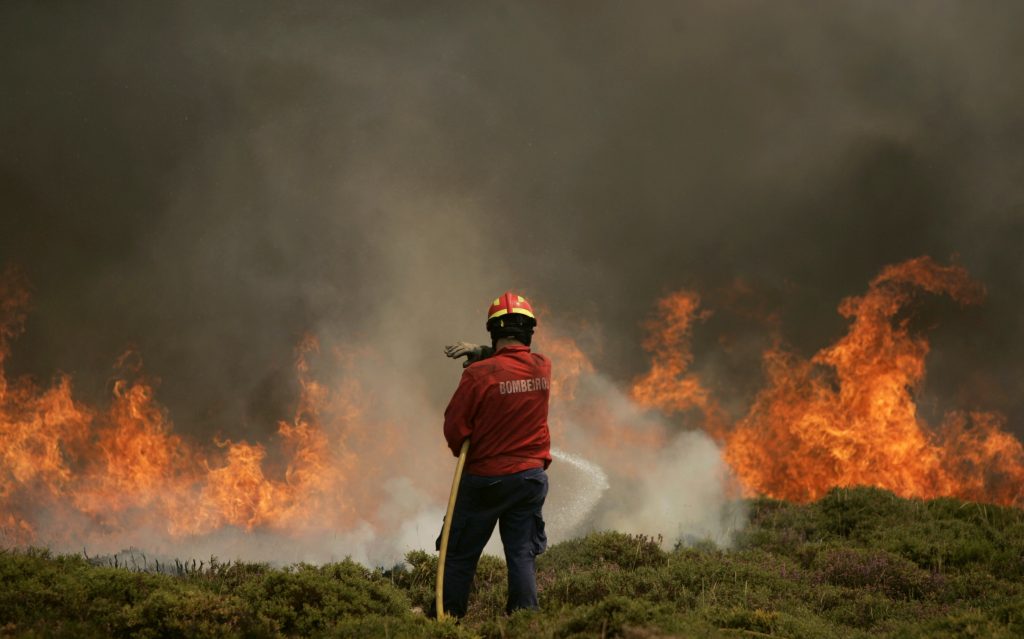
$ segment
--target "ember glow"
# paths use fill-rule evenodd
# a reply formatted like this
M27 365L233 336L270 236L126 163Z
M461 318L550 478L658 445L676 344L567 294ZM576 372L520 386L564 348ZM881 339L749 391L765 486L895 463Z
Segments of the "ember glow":
M985 289L958 266L942 266L925 256L887 267L871 282L866 294L842 300L838 312L851 321L846 335L806 360L776 345L762 355L766 385L757 395L744 418L724 428L710 394L695 375L690 372L689 337L693 321L701 316L697 295L677 292L661 301L656 325L663 325L646 344L653 353L651 371L634 384L636 400L669 413L695 407L705 412L705 428L724 446L724 455L747 493L799 501L815 500L834 486L868 485L882 487L904 497L950 496L1004 504L1020 504L1024 496L1024 448L1018 439L1003 430L1003 418L996 413L953 412L938 426L929 425L919 416L914 397L924 379L929 344L925 336L912 333L909 317L903 314L914 297L921 294L946 295L962 305L980 304Z

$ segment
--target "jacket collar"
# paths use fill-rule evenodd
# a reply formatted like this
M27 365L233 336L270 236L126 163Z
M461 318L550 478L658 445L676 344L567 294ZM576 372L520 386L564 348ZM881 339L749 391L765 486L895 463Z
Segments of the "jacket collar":
M529 352L531 347L524 345L513 345L504 347L496 352L495 355L499 355L503 353L510 352Z

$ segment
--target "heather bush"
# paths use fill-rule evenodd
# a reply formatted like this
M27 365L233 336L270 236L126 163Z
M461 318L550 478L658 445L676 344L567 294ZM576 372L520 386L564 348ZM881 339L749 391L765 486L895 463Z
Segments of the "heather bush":
M552 547L537 559L539 568L554 570L568 569L578 565L589 566L601 565L608 566L613 565L621 569L631 570L643 566L653 566L665 564L667 554L661 548L659 539L640 535L633 535L610 531L593 533L583 538L566 541Z
M507 601L507 570L504 562L496 557L484 555L479 561L470 596L470 604L467 610L467 622L477 622L504 614Z
M733 607L725 609L715 609L707 615L714 626L724 629L734 629L750 631L755 633L770 634L777 629L779 620L778 613L760 609L751 609L740 607Z
M950 568L960 568L972 564L989 561L995 553L993 542L973 525L961 521L944 519L937 520L927 519L907 523L892 528L877 535L875 546L900 554L922 567L939 571Z
M693 597L685 588L674 587L670 580L665 578L665 573L647 566L632 570L624 570L613 565L600 569L574 569L554 574L552 579L545 580L542 595L542 605L574 605L596 603L609 596L616 595L626 596L638 600L646 600L654 602L675 601L681 600L692 601Z
M833 488L814 506L822 515L822 529L839 537L865 541L869 536L871 531L880 525L886 525L890 522L902 519L910 508L911 504L882 489L870 487L855 487L851 488Z
M941 587L943 580L921 569L914 563L900 556L881 550L869 550L857 548L836 548L819 553L816 563L816 568L821 580L829 584L880 592L892 599L916 599L931 594Z
M220 563L213 557L210 561L204 569L188 568L179 571L180 575L184 577L189 581L207 588L215 592L226 593L233 593L239 588L250 582L262 580L266 575L275 570L268 563L243 562L239 561L234 562Z
M954 637L958 639L1020 639L1022 630L995 621L976 611L959 611L938 618L926 619L919 625L908 626L897 631L893 636L903 639L910 639L940 637Z
M485 638L627 637L631 638L773 636L813 639L824 637L1024 637L1024 511L948 500L904 500L877 489L837 489L815 504L800 505L758 498L749 502L750 522L731 549L677 544L672 551L664 552L659 539L606 531L551 546L537 561L541 611L521 611L505 617L506 569L499 557L481 558L467 616L458 624L425 618L434 598L436 553L411 551L399 567L370 570L348 561L318 567L305 565L277 568L264 564L213 561L165 566L110 566L110 560L54 555L42 550L0 551L0 637L390 637Z
M365 639L369 638L412 639L426 638L435 639L472 639L476 637L475 633L451 620L440 622L421 616L393 616L369 615L369 616L346 618L342 620L320 636L326 639Z
M93 568L82 558L71 556L53 558L48 551L31 550L25 553L4 551L0 564L0 607L3 617L0 622L32 625L58 619L74 625L99 620L98 626L108 634L115 635L126 630L126 624L121 611L144 599L162 585L171 586L162 576L105 568Z
M298 634L308 636L330 628L340 619L373 615L399 615L408 613L410 605L407 597L390 583L380 578L371 579L371 572L354 562L346 561L319 567L300 565L287 569L268 572L261 579L247 581L238 591L252 615L266 620L277 630L286 635Z
M991 557L990 566L993 574L1003 579L1013 580L1024 583L1024 514L1018 514L1019 519L1002 528L994 545L995 549Z
M675 626L671 606L656 606L634 601L626 597L615 595L606 598L598 603L575 607L570 615L552 634L556 637L621 637L632 628L647 628L651 627L668 630Z
M145 599L125 608L115 618L121 621L117 634L141 639L179 637L230 637L240 632L250 637L272 636L272 627L263 620L252 617L241 599L233 596L220 596L206 590L166 588L151 592Z
M838 625L860 629L869 630L875 629L879 624L884 622L897 610L893 602L882 594L872 591L862 591L856 590L847 592L839 604L829 611L826 618Z
M823 534L829 534L825 529L820 509L803 507L798 505L766 498L760 498L752 501L749 508L750 524L735 534L735 546L740 549L753 548L784 555L791 555L806 543L820 541Z
M388 570L381 571L383 578L391 582L395 586L406 593L412 605L422 610L427 610L434 601L435 597L435 584L438 560L437 554L416 550L406 554L405 565L398 565Z

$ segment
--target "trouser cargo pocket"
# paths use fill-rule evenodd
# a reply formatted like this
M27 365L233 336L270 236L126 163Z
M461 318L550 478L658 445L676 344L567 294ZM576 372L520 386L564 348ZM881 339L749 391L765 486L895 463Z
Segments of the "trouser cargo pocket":
M449 535L447 550L448 553L452 553L456 551L458 547L458 543L463 527L458 520L454 520ZM440 551L443 534L443 523L442 528L438 536L435 541L435 550Z
M534 532L532 538L532 547L535 555L541 554L546 550L547 544L547 539L545 531L545 523L540 512L534 513Z

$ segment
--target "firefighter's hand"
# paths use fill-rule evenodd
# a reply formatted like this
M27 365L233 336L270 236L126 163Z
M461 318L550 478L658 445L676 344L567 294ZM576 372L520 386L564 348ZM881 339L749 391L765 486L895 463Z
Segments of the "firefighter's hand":
M483 355L483 346L465 342L456 342L456 343L445 347L444 351L447 356L454 359L461 357L467 358L463 365L464 368L481 359Z

